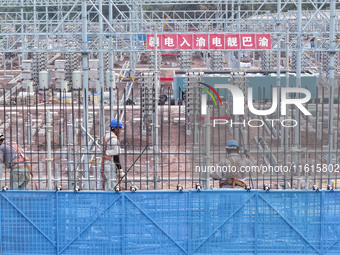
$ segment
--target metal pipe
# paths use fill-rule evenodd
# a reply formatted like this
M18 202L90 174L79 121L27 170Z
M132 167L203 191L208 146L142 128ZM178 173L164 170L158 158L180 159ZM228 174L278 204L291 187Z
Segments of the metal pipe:
M115 79L113 71L114 64L113 47L112 43L110 43L109 60L109 90L110 100L109 104L110 110L110 119L111 121L114 117L112 103L111 103L114 99L114 94L113 87L114 79ZM112 1L109 1L109 19L111 25L113 22L113 6ZM105 110L105 107L104 108Z
M37 16L38 14L36 10L36 0L34 0L33 3L33 23L34 29L33 27L34 35L34 47L37 48L39 44L39 34L37 30Z
M241 29L241 0L238 0L238 5L237 20L237 32L242 32L240 31ZM240 69L241 55L241 50L238 50L238 61L237 68ZM242 45L242 42L241 43Z
M102 95L103 95L104 87L104 66L103 68L104 61L103 56L103 52L99 52L98 54L99 60L99 88L100 88L98 92ZM100 106L99 104L100 110L99 118L100 124L99 129L100 139L103 139L105 132L104 128L105 126L105 118L103 102L103 96L100 96ZM99 15L99 33L103 35L103 19L101 15ZM103 48L103 36L99 36L99 48ZM103 0L99 0L99 12L103 13L102 12L103 8Z
M155 31L155 48L154 46L155 52L155 97L154 107L155 107L154 111L153 132L153 142L154 162L154 177L155 181L154 186L155 191L158 187L157 183L158 181L158 165L159 159L158 152L159 154L158 147L158 130L159 126L158 119L158 103L159 99L158 97L159 91L158 93L159 80L158 59L158 48L157 31Z
M302 0L298 0L297 5L297 50L296 71L296 86L297 88L301 88L301 84L302 52ZM301 147L301 127L302 126L298 125L295 129L294 138L294 146L298 149L302 148ZM299 109L295 106L295 120L298 121L300 120L300 113ZM296 165L300 162L300 158L298 154L294 154L293 157L293 161ZM297 96L300 97L300 95Z
M335 79L335 25L335 21L336 15L335 11L336 7L336 1L334 0L330 0L330 28L329 39L330 45L329 43L330 48L329 55L330 53L329 70L329 107L328 112L329 117L328 124L328 150L330 151L333 150L333 141L334 129L333 125L334 119L333 121L334 116L333 111L333 98ZM328 185L331 185L331 178L330 180L331 174L329 170L328 173ZM332 163L331 162L331 154L329 151L328 157L328 164ZM339 97L338 100L340 100Z
M43 170L42 172L43 168L43 164L44 163L40 162L38 164L38 181L39 185L38 186L40 191L42 189L41 184L42 184L42 180L43 180L42 176Z
M47 152L47 156L46 160L47 168L47 175L48 181L47 188L48 190L52 190L52 162L53 158L52 157L51 138L51 127L52 129L51 122L51 115L50 111L47 111L46 132L46 136L47 142L46 140Z
M73 188L76 186L72 187L72 174L74 170L74 164L73 159L71 153L70 154L68 150L67 153L67 160L68 176L68 188L69 190L71 189L75 189ZM75 184L75 181L74 179L74 183Z
M294 153L316 153L314 152L320 153L325 150L319 149L307 149L302 148L298 150L292 148L291 151ZM194 151L190 151L186 150L188 151L167 151L163 153L164 155L175 154L173 155L180 154L197 153ZM143 150L127 150L125 151L126 155L137 155L143 151ZM67 154L67 151L55 151L51 153L54 154L59 155L66 154ZM225 154L225 150L216 150L214 151L210 153L221 154ZM153 150L145 150L146 151L142 154L145 155L151 155L153 154ZM275 149L275 152L284 153L286 149ZM36 151L27 151L24 153L29 154L35 154L38 152ZM265 150L260 152L269 153L273 153L273 151L271 150ZM256 154L257 150L256 149L252 149L248 151L255 154ZM46 151L39 151L39 153L43 155L49 153ZM329 152L333 153L336 153L337 149L334 149ZM82 153L80 152L78 153L74 152L73 155L78 155ZM100 153L97 154L100 155Z
M211 107L207 106L207 110L205 118L205 160L206 170L210 165L210 124L210 108ZM209 189L210 185L210 175L209 177L210 172L208 171L207 171L204 173L203 180L204 180L203 187L205 189Z
M87 100L88 94L88 60L87 37L87 4L86 0L82 0L82 60L83 68L82 66L83 74L83 100L84 126L85 130L88 130L88 98ZM89 178L89 171L88 148L88 144L87 133L84 133L84 153L85 151L84 159L84 163L85 185L85 189L89 188L88 176Z
M55 187L58 188L59 186L59 180L60 182L59 175L59 165L57 164L55 164L55 178L53 180L55 183Z
M22 54L22 60L26 60L25 44L24 27L24 0L21 0L20 13L21 11L21 38ZM19 59L19 56L18 57Z
M277 68L277 72L276 73L277 77L276 81L278 90L277 98L278 96L278 102L280 102L280 97L281 91L280 86L281 88L281 68L280 64L281 56L281 50L280 52L281 45L278 46L277 55L277 65L276 63ZM281 17L280 13L281 7L281 0L277 0L277 18L279 23L281 22ZM277 137L279 138L280 135L283 136L280 131L282 130L280 126L281 125L277 125ZM277 110L277 119L280 119L280 107L278 107ZM280 38L280 34L278 34L277 37ZM277 42L280 43L281 41ZM281 24L278 25L280 25L281 28Z

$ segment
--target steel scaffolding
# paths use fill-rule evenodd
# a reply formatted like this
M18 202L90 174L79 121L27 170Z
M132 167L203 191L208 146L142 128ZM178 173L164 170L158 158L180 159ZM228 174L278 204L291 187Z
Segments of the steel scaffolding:
M291 72L296 76L295 87L301 88L303 72L308 71L320 76L320 90L327 95L318 95L310 105L318 110L322 104L322 121L316 110L316 122L311 132L321 141L321 148L314 149L323 152L322 145L327 144L328 164L332 162L331 155L338 154L338 123L339 109L334 112L335 106L339 107L339 100L335 103L338 86L336 78L340 75L337 63L340 53L340 1L332 0L244 0L185 0L156 1L138 0L57 0L0 0L0 48L1 70L7 79L7 63L12 68L16 60L21 73L6 85L17 85L9 91L5 89L0 104L3 109L3 130L13 138L28 144L32 142L33 125L36 131L41 128L38 120L28 122L29 139L22 139L19 128L14 135L10 126L13 114L7 114L7 110L13 108L13 98L31 103L32 98L22 95L22 85L28 93L31 85L28 81L33 80L36 92L41 94L31 104L43 104L49 100L53 102L57 94L40 87L39 73L52 69L48 66L60 57L65 59L65 78L60 80L59 114L65 106L63 123L59 123L62 136L68 137L68 145L64 138L60 138L60 144L46 154L47 188L52 189L51 178L57 186L58 167L51 163L53 155L60 154L69 160L69 178L72 182L67 188L80 182L84 189L98 189L93 185L92 165L100 151L103 136L109 119L116 117L126 122L133 121L137 123L136 116L126 116L128 104L133 105L138 101L140 145L137 152L142 152L145 141L150 157L142 158L148 163L139 170L153 169L154 173L148 173L144 176L140 175L139 182L149 189L151 177L154 189L174 186L169 184L160 187L159 181L176 179L169 170L168 178L163 178L163 154L175 155L169 139L167 152L159 148L166 136L162 132L163 122L167 118L170 137L172 110L170 103L172 95L169 91L160 92L161 71L165 69L160 55L168 51L163 49L148 50L146 46L146 35L207 33L222 34L271 34L272 47L268 50L221 50L214 52L210 50L188 50L178 53L181 57L180 66L191 80L198 81L203 69L209 71L209 66L196 67L193 60L202 54L201 61L208 63L211 58L210 70L218 72L228 66L228 70L237 73L246 73L241 64L248 63L255 67L260 57L263 72L274 72L277 87L281 87L282 71L286 74L286 86L290 87L289 78ZM195 106L187 104L198 98L190 92L198 90L197 85L187 83L192 91L176 91L183 94L182 104L178 103L176 113L178 128L178 168L183 167L180 162L183 153L185 169L190 169L190 182L201 181L205 188L209 188L209 175L193 175L193 166L187 167L189 161L207 165L211 162L216 163L214 157L210 158L209 151L221 155L220 146L214 147L210 137L211 128L207 120L202 128L200 110L191 111L200 103L195 101ZM259 161L274 162L273 149L284 153L284 162L298 164L302 163L303 151L311 153L302 139L308 127L309 120L304 120L297 108L288 111L296 120L302 120L307 127L298 127L293 133L277 127L269 132L269 140L264 134L256 136L256 148L252 147ZM41 111L47 106L38 105L35 114L44 114L44 132L47 148L53 147L50 140L51 130L50 113ZM237 128L231 132L227 129L221 139L233 136L244 140L243 144L251 147L250 133ZM75 88L73 77L75 71L81 72L81 88ZM168 110L164 110L159 102L161 96L168 96ZM263 94L259 91L258 106L267 107ZM147 67L140 60L145 54L151 62ZM206 120L217 110L209 105ZM181 147L181 131L185 131L185 146ZM32 61L30 70L23 68L24 61ZM71 95L63 92L62 86L72 88ZM72 104L67 99L77 100L72 105L72 116L68 112ZM92 66L90 60L98 60L96 68ZM189 179L178 174L177 181ZM39 174L42 166L37 163L36 170ZM325 134L321 131L319 125L328 130ZM125 189L128 183L135 180L125 179ZM272 143L273 138L280 140L279 144ZM123 61L120 69L114 65ZM146 78L152 76L152 82L146 82ZM81 152L71 154L72 148ZM329 186L332 179L329 175L327 179ZM81 54L81 64L76 63ZM230 103L224 111L233 107ZM29 110L21 109L23 115ZM217 117L223 116L220 109ZM16 119L16 126L20 125L20 121ZM327 110L328 118L323 119ZM281 117L279 110L275 116ZM301 184L293 184L300 189ZM90 109L93 104L99 107ZM125 154L125 166L128 159ZM286 176L283 186L286 188ZM52 178L51 170L56 175Z
M161 32L191 33L191 31L224 33L236 31L240 33L271 33L273 37L273 50L285 51L285 47L280 42L285 38L288 26L290 35L289 46L293 51L339 51L339 42L335 42L331 49L333 39L329 36L335 35L339 29L339 21L340 11L336 11L332 14L332 3L337 6L335 0L314 1L308 0L288 1L242 1L238 0L232 1L119 1L79 1L40 1L36 0L26 1L17 1L0 1L1 31L0 48L1 52L12 52L25 53L37 51L48 52L96 52L107 51L110 46L112 51L123 52L145 51L143 36L138 36L156 31ZM84 33L89 36L86 49L82 37ZM314 48L307 47L314 38L317 42ZM170 5L174 5L173 9L163 10ZM84 16L86 20L86 32L84 28ZM331 25L334 18L334 26Z

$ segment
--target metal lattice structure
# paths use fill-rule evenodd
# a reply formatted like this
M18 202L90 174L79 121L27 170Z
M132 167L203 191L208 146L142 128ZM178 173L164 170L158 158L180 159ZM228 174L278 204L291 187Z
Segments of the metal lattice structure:
M6 79L11 79L1 97L3 131L22 143L37 146L29 149L33 156L38 148L38 158L35 163L37 173L41 172L42 167L39 163L39 139L45 137L46 147L51 149L49 137L52 126L58 126L60 139L46 159L46 172L51 176L52 167L51 153L59 154L60 165L69 167L67 189L79 185L86 189L97 189L97 162L100 154L102 138L109 119L119 118L146 137L140 139L138 147L125 136L125 166L133 161L135 153L142 153L144 144L149 152L144 159L147 165L140 165L139 183L148 189L159 187L160 179L169 181L168 188L173 187L175 181L189 181L192 187L197 180L203 183L204 188L209 188L209 175L193 175L193 165L187 162L209 165L211 145L209 123L201 128L201 92L197 86L202 70L221 72L227 71L236 73L231 82L242 86L242 91L246 93L246 85L241 68L243 60L276 76L276 85L281 87L282 71L286 76L286 87L290 86L289 76L292 71L295 77L294 86L301 87L303 71L309 71L319 75L323 93L311 102L311 107L318 110L322 104L322 120L318 114L312 131L308 129L308 120L302 120L304 125L289 133L279 128L268 131L270 138L256 134L256 148L251 148L259 161L277 163L272 154L274 149L285 152L284 162L300 164L302 155L301 134L314 134L321 142L321 147L328 146L328 164L331 160L331 152L338 154L338 123L339 109L334 112L336 104L336 78L339 74L339 61L340 43L338 39L340 32L340 2L335 0L230 0L175 0L166 1L146 0L12 0L0 0L0 40L1 68ZM166 33L175 34L211 33L222 34L270 34L272 44L270 50L236 50L230 51L188 50L174 54L180 56L180 67L187 75L187 87L178 92L185 94L185 105L170 106L172 91L161 91L160 80L164 66L161 61L162 55L168 53L162 49L148 50L145 44L148 34L157 35ZM220 139L229 137L244 138L243 145L249 145L253 139L248 132L225 129L225 134L217 134ZM178 138L177 151L172 151L173 141L169 141L172 128L171 117L177 118ZM54 167L54 181L46 177L45 184L49 190L54 185L58 185L58 167ZM170 160L177 152L177 168L185 167L185 178L176 172ZM18 128L11 127L10 123L20 126L23 122L27 127L27 138L23 139ZM168 96L167 111L158 103L163 95ZM289 114L299 120L303 119L297 109L290 109ZM256 101L261 108L268 106L263 94ZM63 116L57 124L52 122L49 114ZM168 176L163 177L164 160L168 160ZM64 61L64 67L58 68L54 66L57 60ZM13 70L13 61L17 61L17 66L21 73L17 74ZM209 112L215 113L215 109L209 105L206 120L210 119ZM8 62L15 77L7 76ZM212 152L221 155L220 147L212 147ZM134 107L140 110L139 125L136 117ZM141 62L142 56L149 60L148 66ZM13 108L23 116L14 118ZM136 179L135 175L132 180L126 178L125 186ZM199 57L204 63L199 66L195 62ZM53 82L59 93L50 90ZM40 74L48 79L45 83L41 81ZM271 142L274 136L278 141L279 145ZM50 82L53 69L55 80ZM320 131L320 124L327 132ZM35 108L23 108L24 104ZM144 173L153 168L153 173ZM233 109L229 102L226 107ZM262 63L257 62L262 55ZM143 73L153 73L149 77ZM35 111L35 119L30 110ZM319 185L324 180L321 175ZM219 109L218 117L223 116ZM59 106L58 112L53 106ZM328 176L328 185L332 179Z
M1 52L30 52L34 51L59 52L96 52L105 51L109 48L114 51L121 51L130 52L144 50L142 36L138 37L137 34L145 34L151 31L167 31L184 33L193 31L202 32L261 32L273 34L273 49L284 50L279 42L289 33L289 47L294 50L305 49L315 36L319 42L311 51L328 51L332 48L337 51L339 50L339 43L330 38L338 29L339 12L332 14L330 10L336 4L336 0L262 1L257 0L245 1L230 1L226 2L221 0L207 1L111 1L104 0L90 1L34 1L15 0L17 1L1 1L0 5L3 9L2 13L1 40ZM193 4L197 4L201 9L188 11ZM172 9L164 11L162 6L175 5ZM334 25L331 24L334 17Z

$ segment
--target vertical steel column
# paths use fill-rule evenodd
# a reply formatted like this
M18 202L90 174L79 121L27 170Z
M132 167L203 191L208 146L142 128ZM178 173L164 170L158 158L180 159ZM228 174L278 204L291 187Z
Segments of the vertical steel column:
M21 5L20 9L21 15L21 37L22 53L22 60L25 60L26 59L25 48L25 44L24 27L24 0L21 0Z
M225 1L225 18L224 29L225 33L227 31L228 23L228 2L230 1L226 0Z
M47 157L46 161L47 165L47 175L48 181L47 186L47 190L52 190L52 159L51 140L51 127L52 129L51 122L51 114L49 110L47 111L46 120L46 136L47 142L46 140L47 152Z
M37 29L37 15L36 4L36 0L34 0L33 3L34 4L33 7L33 17L34 31L33 29L34 33L34 47L38 48L39 44L39 37Z
M110 41L111 40L109 44L110 45L109 56L109 84L110 98L113 102L114 97L113 88L113 84L115 80L114 74L113 71L114 64L113 47L112 42L113 44L113 38L110 37ZM113 22L113 6L112 1L109 1L109 20L111 26ZM111 121L114 117L113 111L113 107L111 107L112 104L110 100L110 119Z
M301 68L302 60L301 62L302 56L302 49L301 45L302 41L301 35L302 37L302 0L298 0L297 5L297 51L296 72L296 86L297 88L301 88ZM295 127L294 140L294 146L297 153L294 153L294 162L296 165L301 162L300 161L300 156L299 151L301 147L301 124L299 123L300 124ZM299 122L301 118L300 117L300 111L296 106L295 109L295 120ZM301 95L297 95L298 98ZM300 189L300 187L297 188Z
M49 19L48 15L49 13L48 11L49 1L46 1L45 4L46 5L45 8L45 13L46 11L45 18L45 23L46 21L45 27L45 31L46 49L50 49L49 44L49 32L48 17ZM48 64L49 56L48 52L46 52L46 71L48 68Z
M289 86L289 31L289 25L287 22L286 27L286 36L285 40L286 52L286 59L285 63L286 75L286 82L285 87L288 88ZM286 128L284 128L283 144L284 146L284 165L285 167L288 163L288 129ZM284 172L284 189L288 188L286 186L287 174L288 173ZM286 107L286 116L285 114L284 118L287 119L287 104Z
M278 89L278 95L277 93L278 101L276 102L280 102L281 90L280 91L281 83L281 65L280 67L281 50L280 52L281 45L278 46L277 55L277 77L276 81ZM281 28L281 17L280 13L281 7L281 0L277 0L277 19L279 24L279 28ZM277 138L278 140L281 134L281 136L283 135L279 132L282 131L281 125L277 125L276 127L277 133ZM280 107L277 107L277 119L280 119ZM277 34L277 37L280 38L280 35L282 34ZM279 43L280 45L280 40Z
M240 32L241 28L240 19L241 21L241 0L238 0L238 8L237 23L237 32ZM239 50L238 53L238 63L237 68L240 68L240 64L241 60L240 62L241 56L241 50ZM242 42L241 43L242 45Z
M139 30L136 29L135 24L137 25L137 16L138 4L137 6L138 1L132 1L132 8L128 8L130 9L130 32L132 32L130 35L130 47L131 51L129 52L130 64L130 69L129 73L130 77L134 77L135 70L137 61L136 52L135 50L136 46L136 41L137 39L136 34Z
M330 53L329 72L329 109L328 138L328 148L329 152L328 157L328 165L330 165L331 161L331 155L330 151L333 150L333 137L334 133L333 120L333 98L335 79L335 25L335 21L336 15L335 11L336 7L336 1L334 0L330 0L330 31L329 38L330 48L329 55ZM331 173L332 172L328 171L328 185L331 185Z
M88 131L88 75L88 61L87 38L87 5L86 0L82 0L82 56L83 84L83 101L84 123L84 127L86 131ZM85 184L85 189L88 190L89 188L89 171L88 148L88 144L87 133L88 132L84 132L84 147L85 145L84 151L85 155L84 156L84 162Z
M155 85L155 96L156 96L154 104L155 108L154 116L153 131L153 145L154 165L154 188L156 191L158 184L158 155L158 126L159 128L158 121L158 97L157 99L159 82L158 57L158 49L157 30L155 33L155 43L154 47L155 51L155 82L154 87Z
M234 25L235 19L234 14L235 16L235 6L234 1L236 0L231 0L231 31L234 32L235 32L234 29ZM235 59L235 55L234 52L230 52L229 55L230 53L230 64L233 69L235 66L233 60Z
M205 119L205 157L206 171L205 173L203 172L205 175L203 179L204 181L203 188L205 189L209 189L210 185L210 181L209 170L208 171L210 164L210 108L208 105L207 108Z
M103 63L104 65L103 53L102 48L103 50L103 35L104 37L103 30L103 19L101 13L102 15L102 4L103 6L102 0L99 0L99 13L100 11L99 18L99 50L100 50L98 54L99 58L99 83L100 91L98 91L101 95L104 91L104 70ZM99 117L100 125L99 127L100 139L103 139L105 130L104 131L105 125L105 118L103 102L103 97L104 96L100 96L100 101L99 112L100 110Z
M3 53L2 56L2 61L4 73L4 77L6 77L7 74L6 71L7 70L6 67L7 66L6 61L5 53Z

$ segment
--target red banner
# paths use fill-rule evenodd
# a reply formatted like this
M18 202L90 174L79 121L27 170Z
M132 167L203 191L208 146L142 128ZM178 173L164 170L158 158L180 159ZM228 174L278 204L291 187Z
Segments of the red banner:
M225 49L228 49L233 50L240 49L240 38L238 34L234 34L236 35L226 35L225 38Z
M253 34L241 34L240 37L241 45L241 49L255 49L255 35Z
M225 39L223 34L210 34L210 49L225 49Z
M259 49L271 49L271 38L270 34L257 34L256 37L256 48Z
M191 34L179 34L178 37L178 49L183 49L187 50L189 49L193 49L193 39Z
M238 49L247 50L264 50L271 49L271 34L161 34L157 35L158 41L158 49L169 50L210 50L208 49L217 50L240 50ZM154 49L155 41L153 34L147 34L147 40L146 45L148 50Z
M154 49L155 42L154 37L154 35L150 34L148 34L147 37L147 48L148 50L153 49ZM157 49L161 49L162 48L161 41L162 36L161 35L157 35L157 45L158 45Z
M199 49L204 50L209 49L209 39L208 34L194 34L194 49Z
M164 34L162 37L162 49L172 50L173 49L177 49L177 35L175 34Z

